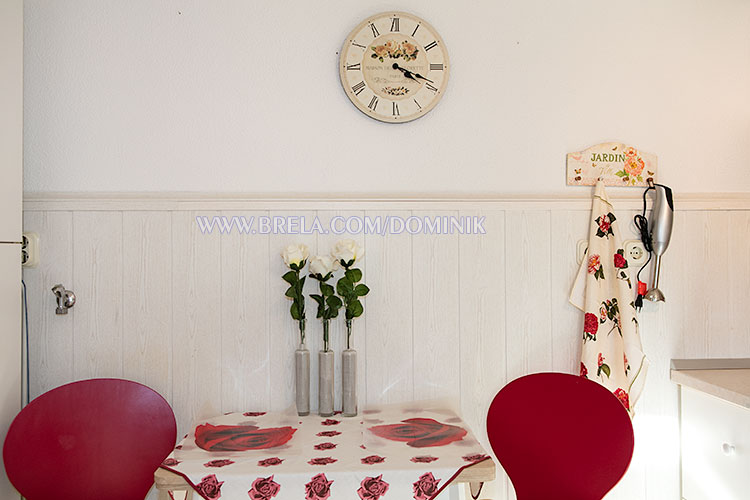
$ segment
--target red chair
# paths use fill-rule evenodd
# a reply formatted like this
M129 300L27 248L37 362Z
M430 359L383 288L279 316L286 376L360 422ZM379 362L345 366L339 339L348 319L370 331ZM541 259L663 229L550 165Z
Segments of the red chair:
M71 383L52 390L35 399L18 414L10 426L3 448L3 458L7 474L12 484L27 500L86 500L103 499L128 500L144 499L153 483L153 473L174 447L176 439L176 423L171 407L160 395L148 387L131 381L116 379L93 379Z
M519 500L599 500L618 483L628 468L633 454L634 438L631 420L618 398L601 385L577 376L559 373L540 373L522 377L506 385L495 397L488 412L487 423L488 437L493 450L512 482Z

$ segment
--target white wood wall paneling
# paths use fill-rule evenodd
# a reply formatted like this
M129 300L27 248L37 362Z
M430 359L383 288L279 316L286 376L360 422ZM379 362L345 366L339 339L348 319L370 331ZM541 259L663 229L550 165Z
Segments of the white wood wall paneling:
M339 312L339 316L331 321L329 330L331 346L335 353L334 408L342 411L342 364L341 353L346 347L345 312L343 306ZM353 320L352 333L352 348L357 350L358 397L361 405L367 400L366 389L366 340L367 332L364 316ZM336 242L342 239L353 239L361 246L365 245L364 234L337 234L330 232L326 234L317 234L317 254L322 255L330 254ZM331 228L332 221L335 221L335 231L343 230L341 220L333 217L358 217L361 221L365 215L365 211L318 211L316 214L323 228ZM361 261L354 266L363 272L362 283L368 284L367 279L365 261ZM337 280L344 274L339 270L329 282L335 289ZM319 293L317 286L317 281L310 279L311 283L310 293ZM312 315L313 319L318 305L314 301L310 300ZM368 313L367 302L367 297L361 300L365 308L365 318ZM368 249L365 248L365 260L368 256ZM353 224L350 229L357 230ZM322 336L319 344L322 346Z
M682 314L687 318L691 318L688 330L684 332L683 352L687 358L704 358L710 355L709 344L709 339L711 323L710 299L706 294L706 278L710 279L705 270L711 256L707 236L708 230L708 212L682 213L681 221L685 231L685 244L687 248L687 255L683 285L686 290L684 298ZM669 285L664 282L665 296Z
M296 327L289 316L281 275L286 271L278 252L289 242L305 241L314 252L327 252L340 235L202 235L196 227L193 210L166 211L174 202L154 211L119 200L106 210L96 201L83 202L74 213L40 202L25 214L25 229L41 233L41 261L38 268L23 270L30 301L32 397L69 381L90 376L127 376L154 387L172 402L183 434L196 418L224 411L263 408L283 410L293 405L293 353L297 340ZM366 204L307 202L307 209L294 211L280 201L278 211L244 213L233 208L260 205L241 202L231 206L225 215L319 215L324 222L334 215L433 215L437 212L486 215L487 236L365 235L360 236L368 252L361 268L372 291L366 302L365 316L355 323L354 343L360 354L361 403L407 401L431 389L430 368L436 360L461 369L452 389L460 394L464 416L485 445L484 415L493 395L505 382L523 374L545 370L576 371L579 345L568 340L580 330L580 314L566 302L576 268L574 244L586 235L589 202L566 202L542 211L538 200L503 205L495 202L422 204L373 202L374 210L362 211ZM646 303L641 318L641 334L652 366L636 420L636 452L630 471L607 499L678 499L679 467L676 444L677 391L667 376L671 357L750 356L750 332L741 320L750 292L750 211L698 205L693 206L677 205L674 236L663 263L661 287L668 299L663 305ZM50 287L59 281L76 291L80 302L68 316L56 316ZM317 407L317 351L322 344L321 327L308 303L308 340L313 362L313 405ZM516 498L503 473L486 491L499 499ZM622 207L614 201L624 231L639 204ZM198 200L179 206L201 208L200 214L219 214L210 202ZM344 342L343 321L331 331L334 344ZM445 326L453 320L457 337ZM405 206L416 208L413 212L393 209ZM425 355L423 337L431 342ZM651 280L648 268L641 279Z
M172 405L178 420L178 437L182 436L197 418L204 418L220 413L222 408L222 397L221 286L221 237L218 233L202 234L195 221L196 212L173 212L172 217L172 287L173 307L172 311L173 351L173 394Z
M414 399L413 344L413 312L412 291L413 287L412 252L412 236L407 234L390 234L385 236L377 235L365 235L365 246L367 254L364 267L367 271L368 285L373 290L368 297L367 310L364 314L367 334L366 349L370 361L367 373L367 403L373 404L408 401ZM405 218L410 216L411 212L398 211L368 212L368 216L385 218L390 215ZM377 368L372 367L374 363L381 363Z
M485 216L485 235L459 235L460 326L458 338L460 345L460 395L462 415L486 450L491 451L486 432L486 415L493 397L506 384L505 316L506 293L505 278L505 212L500 210L484 211L477 210L467 211L461 210L460 216ZM498 469L497 481L486 485L482 498L504 499L507 486L507 477Z
M23 277L27 287L27 295L29 303L30 383L30 394L32 399L39 395L64 383L74 380L73 367L73 322L74 314L62 315L55 314L56 300L51 291L52 286L58 283L71 287L73 283L73 221L71 212L26 212L24 216L24 226L40 234L40 261L38 267L24 269Z
M506 326L507 380L511 381L520 376L531 373L550 370L552 366L552 343L550 311L551 243L550 213L546 211L516 211L506 213L505 249L506 257Z
M78 212L73 214L73 277L70 288L78 295L73 318L74 348L73 371L75 379L99 377L123 377L123 371L123 269L122 212Z
M460 406L460 330L459 325L460 307L458 234L422 234L412 236L412 278L414 395L416 399L447 399ZM425 216L433 220L437 217L458 217L458 211L420 211L414 219L424 221ZM414 232L418 226L416 222L410 223Z
M251 411L263 411L269 407L270 401L268 382L272 371L269 360L268 300L279 300L278 296L269 299L269 243L267 235L241 233L235 225L231 232L221 235L221 362L222 412ZM269 212L222 212L221 215L228 217L245 217L246 221L257 221L259 216L267 216Z
M294 352L299 344L298 324L290 315L291 299L287 299L284 294L289 285L280 278L289 270L284 263L280 252L290 243L304 243L309 247L310 255L314 255L318 252L316 235L286 234L270 234L268 238L269 243L268 258L269 279L268 296L269 354L270 380L269 378L270 411L281 411L294 407ZM318 351L322 349L322 326L316 316L316 308L312 300L306 300L306 344L310 352L311 402L311 412L318 410ZM314 212L306 211L270 211L268 216L305 216L308 220L314 216ZM317 289L317 282L308 277L304 291L307 296Z
M169 212L123 212L123 284L122 291L123 319L123 349L124 377L144 384L154 389L168 400L172 401L172 243L172 219Z
M730 212L729 216L728 235L728 261L729 271L727 296L730 308L728 315L730 322L729 330L726 332L730 353L743 352L750 352L750 322L737 319L747 317L747 313L750 308L750 284L747 279L750 274L750 212Z
M732 356L732 343L730 337L732 323L738 319L730 317L731 306L727 297L729 289L729 275L733 270L733 259L728 252L729 236L729 231L735 229L729 227L729 214L725 212L712 212L707 214L705 225L706 231L704 235L708 252L707 262L724 264L718 265L701 265L698 271L703 285L701 296L706 302L708 326L706 330L709 352L709 356L717 358Z

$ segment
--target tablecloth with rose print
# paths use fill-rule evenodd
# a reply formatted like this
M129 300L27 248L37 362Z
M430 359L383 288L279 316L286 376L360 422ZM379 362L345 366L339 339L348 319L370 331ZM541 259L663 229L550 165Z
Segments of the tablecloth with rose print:
M348 418L337 415L327 418L312 415L301 417L292 414L253 412L226 414L200 423L182 441L163 463L161 468L182 475L202 498L209 500L236 500L249 498L253 500L357 500L430 500L436 497L463 468L489 458L462 420L451 409L386 406L365 410L361 416Z

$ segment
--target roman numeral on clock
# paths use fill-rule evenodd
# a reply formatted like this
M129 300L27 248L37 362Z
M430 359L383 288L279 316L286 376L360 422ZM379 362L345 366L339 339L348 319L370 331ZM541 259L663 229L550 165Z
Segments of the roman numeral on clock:
M357 64L346 65L346 69L349 70L361 70L361 63L357 63Z
M430 70L433 71L443 71L444 69L444 65L442 64L437 64L431 63L430 66Z
M425 85L428 90L429 90L436 93L438 90L438 88L432 85L428 82L427 81Z
M369 27L371 28L372 32L374 38L378 37L380 34L377 28L374 24L370 23Z
M425 50L428 51L437 46L437 41L434 41L425 46Z
M420 24L417 24L414 30L411 35L413 37L416 33L420 26Z
M400 29L399 25L400 19L398 18L393 18L390 30L392 32L396 32L400 31Z
M415 98L414 100L413 98L413 100L417 107L418 107L421 111L422 107Z
M397 103L393 101L392 106L392 112L393 116L399 116L399 108Z
M366 46L360 44L355 41L352 41L352 45L355 46L359 47L363 49L366 49Z
M362 81L352 87L352 91L353 91L355 95L359 95L363 90L365 87L365 83Z
M368 108L374 111L377 107L378 101L379 100L377 96L373 96L369 104L368 103Z

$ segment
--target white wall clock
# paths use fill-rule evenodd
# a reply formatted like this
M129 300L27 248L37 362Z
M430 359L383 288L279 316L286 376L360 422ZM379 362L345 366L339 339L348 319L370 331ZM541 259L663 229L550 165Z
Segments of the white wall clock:
M407 122L423 116L435 106L444 93L449 73L449 60L445 44L434 28L422 19L403 12L387 12L367 18L348 35L340 54L340 76L345 92L354 105L365 114L380 121L392 123Z

